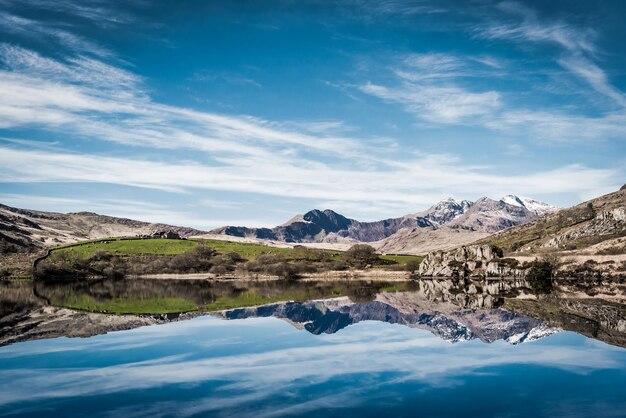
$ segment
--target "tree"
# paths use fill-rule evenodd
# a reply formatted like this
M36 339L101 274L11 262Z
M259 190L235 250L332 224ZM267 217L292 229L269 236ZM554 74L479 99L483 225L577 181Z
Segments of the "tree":
M407 262L405 265L405 269L410 272L413 273L418 270L420 263L418 260L413 259L408 261Z
M356 244L346 251L345 255L345 259L348 264L353 267L359 268L363 268L374 263L379 260L374 248L366 244Z
M526 275L527 280L528 280L532 290L536 293L549 293L552 288L552 279L553 265L548 261L542 261L536 260L531 263Z

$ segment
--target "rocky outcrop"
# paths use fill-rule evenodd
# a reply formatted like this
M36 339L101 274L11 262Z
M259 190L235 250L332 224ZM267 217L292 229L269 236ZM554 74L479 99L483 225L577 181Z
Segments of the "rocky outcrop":
M486 266L494 260L498 259L502 256L502 252L497 247L469 245L465 246L446 252L442 251L438 251L430 253L426 256L420 265L418 272L421 276L446 277L476 275L484 275Z
M555 236L542 245L542 247L563 248L569 247L569 244L584 238L592 237L596 240L602 241L603 238L608 239L626 235L626 206L622 206L597 213L594 211L591 215L595 214L595 217L591 217L588 221L569 231ZM594 209L590 206L589 210L590 212Z

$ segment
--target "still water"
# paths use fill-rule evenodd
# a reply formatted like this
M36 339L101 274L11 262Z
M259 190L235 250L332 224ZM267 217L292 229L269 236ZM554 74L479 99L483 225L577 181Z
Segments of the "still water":
M69 338L56 335L73 335L70 328L106 318L83 316L59 324L55 333L0 347L0 416L25 417L188 417L230 416L241 417L307 416L376 417L382 416L433 417L626 417L626 353L622 331L623 310L611 317L615 304L570 301L560 314L548 297L542 311L534 300L532 316L507 310L507 305L487 308L468 307L426 296L423 283L419 289L382 291L361 301L345 296L242 307L181 320L80 338ZM576 322L582 315L596 309L601 320Z

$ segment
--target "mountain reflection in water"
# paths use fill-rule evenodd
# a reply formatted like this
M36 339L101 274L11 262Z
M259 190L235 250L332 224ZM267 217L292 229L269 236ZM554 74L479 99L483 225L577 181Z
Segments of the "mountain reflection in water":
M226 416L249 417L412 417L417 415L428 417L617 417L625 414L626 356L623 283L600 281L554 283L551 293L535 295L524 281L427 279L401 283L363 282L304 282L134 280L66 282L0 282L0 393L0 416L21 417L152 418Z
M237 281L175 280L151 280L132 279L71 282L0 282L0 344L4 345L27 340L65 336L87 336L136 327L186 319L207 313L226 319L239 319L255 317L277 317L313 334L331 334L360 321L379 321L427 330L450 343L478 339L488 344L501 339L513 344L534 340L554 333L561 329L569 330L622 347L626 347L626 314L624 284L618 281L558 282L550 294L533 294L525 281L506 279L423 279L398 283L348 281L340 282ZM129 314L112 316L111 312Z

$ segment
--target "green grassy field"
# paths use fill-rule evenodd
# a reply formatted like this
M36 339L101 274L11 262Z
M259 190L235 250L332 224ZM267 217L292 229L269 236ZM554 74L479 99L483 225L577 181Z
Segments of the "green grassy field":
M153 255L174 255L186 252L191 250L197 246L199 242L186 240L152 239L138 240L125 240L114 239L105 241L90 241L76 245L60 247L51 252L63 252L77 258L87 259L99 251L105 251L115 255L140 255L144 254Z
M328 298L341 296L343 294L340 290L334 291L331 290L327 293L300 291L284 292L280 295L268 296L264 296L252 291L244 292L235 297L219 297L213 302L202 307L201 310L205 312L210 312L237 308L255 306L286 301L304 301L313 298Z
M245 259L253 259L262 254L277 254L293 260L316 259L322 253L333 259L339 260L342 256L342 251L330 250L310 249L301 247L293 248L280 248L259 244L217 240L182 240L160 239L124 239L114 238L106 240L90 241L56 248L51 252L56 253L63 252L74 258L87 259L99 251L104 251L114 255L122 256L133 255L174 255L193 250L197 245L202 244L213 248L220 253L236 252ZM385 255L380 257L387 264L404 264L411 260L421 261L423 257L406 255Z
M88 295L82 295L72 295L62 300L56 301L52 301L54 306L61 306L73 309L95 312L104 312L116 314L159 314L185 312L198 310L198 306L192 302L180 297L149 298L145 299L131 299L119 298L102 301L99 301Z

